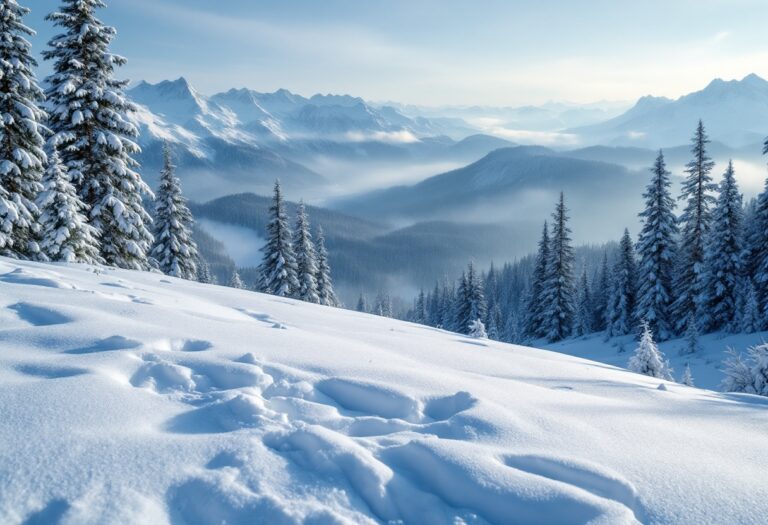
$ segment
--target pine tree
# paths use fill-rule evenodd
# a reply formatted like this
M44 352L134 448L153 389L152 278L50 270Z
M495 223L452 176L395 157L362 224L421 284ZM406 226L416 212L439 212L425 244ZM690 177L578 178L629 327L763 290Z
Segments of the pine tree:
M284 297L292 296L300 288L297 276L297 266L291 239L292 235L289 227L279 181L275 181L273 200L269 210L270 220L267 226L267 241L262 250L264 255L259 270L260 277L259 288L262 292Z
M0 202L0 253L22 258L28 258L37 254L39 249L36 242L38 211L35 202L42 187L40 183L46 160L43 137L45 114L39 106L45 98L32 69L38 65L31 52L31 45L27 37L36 34L22 22L30 10L21 6L14 0L5 0L0 3L0 89Z
M328 254L325 244L325 239L322 227L318 227L317 232L315 250L317 258L317 273L316 277L317 287L317 291L320 303L327 306L338 307L340 303L336 295L334 290Z
M214 284L214 280L210 271L210 266L205 260L198 256L197 265L197 281L201 283L208 284Z
M760 313L760 309L756 289L750 278L746 280L744 288L746 290L743 309L741 316L741 330L747 333L753 333L761 330L762 321Z
M746 361L738 354L731 349L727 352L731 355L724 363L724 372L726 376L721 385L724 391L749 393L768 397L768 344L763 343L749 348Z
M502 336L500 328L502 324L502 313L498 303L493 308L489 310L488 319L488 326L487 328L488 338L496 341L502 340Z
M48 259L54 261L88 263L101 263L97 233L88 223L84 214L85 208L60 161L58 154L55 150L48 156L48 165L43 180L44 191L39 195L38 206L41 212L40 218L41 232L40 248Z
M680 354L692 354L697 353L700 348L699 339L699 332L698 328L699 324L693 313L690 313L686 322L685 341L685 345L681 350Z
M485 298L483 281L481 277L475 269L471 261L468 266L467 275L467 279L469 306L469 318L473 320L486 318L487 314L487 304Z
M553 217L553 223L549 262L547 266L547 277L543 299L547 338L551 342L559 341L568 336L572 333L575 307L574 302L574 292L573 273L574 253L571 245L570 230L567 225L568 217L562 192Z
M682 194L679 199L686 201L686 205L679 219L681 226L681 240L674 287L677 294L673 307L673 315L675 322L675 329L679 334L685 330L688 317L692 313L698 320L700 312L700 302L704 288L704 272L706 240L710 229L711 215L710 208L715 199L711 194L716 188L710 174L714 164L706 151L706 146L709 142L702 123L700 120L693 141L692 152L695 158L686 165L687 176L683 184Z
M759 329L768 328L768 321L764 320L768 317L768 182L768 177L765 181L764 191L758 196L753 215L750 222L746 246L746 273L752 280L755 287L761 318ZM768 153L768 139L765 141L763 154Z
M237 289L245 289L246 287L242 280L237 268L233 268L231 276L228 285L229 287Z
M367 313L367 306L365 298L365 296L361 293L358 300L356 308L356 311L365 313L366 311Z
M628 365L629 370L638 373L662 379L672 380L671 370L662 353L654 342L652 332L647 323L643 323L643 332L638 346Z
M427 319L426 304L426 300L425 295L423 289L422 289L417 297L414 308L413 319L414 322L420 324L426 324Z
M687 362L685 368L681 378L680 383L686 386L692 387L694 386L694 382L692 374L690 367Z
M462 272L461 278L459 280L454 301L454 319L452 325L452 329L458 333L467 334L469 330L469 324L473 321L471 309L470 288L466 273Z
M741 331L738 325L737 297L739 284L743 274L743 266L744 249L742 239L743 210L742 201L734 175L733 165L730 161L721 183L716 206L712 215L712 226L707 240L705 260L704 286L700 302L703 306L701 313L702 318L700 322L704 329L713 331L723 329L735 332Z
M175 167L172 162L170 147L165 143L164 148L164 165L160 175L160 182L155 201L153 229L154 242L149 256L156 261L160 270L165 274L184 279L194 280L197 275L197 265L198 253L197 246L192 237L193 218L182 192L179 179L174 175Z
M576 314L576 321L574 331L575 335L582 336L589 335L592 331L592 321L593 315L591 301L591 296L587 276L586 264L582 272L578 290L578 296Z
M595 280L592 293L593 313L593 326L596 331L603 331L607 329L609 316L609 303L611 279L607 252L604 250L600 269Z
M545 220L541 238L539 242L530 290L526 302L525 333L530 337L537 338L546 336L544 321L544 294L548 272L547 264L549 263L550 251L549 227Z
M625 335L633 332L637 323L636 311L637 281L637 274L634 249L629 232L626 228L620 242L618 257L614 267L610 310L611 315L607 333L611 336Z
M643 223L637 247L640 259L638 270L637 318L645 320L661 342L667 339L674 333L671 321L671 307L673 300L673 282L677 231L677 223L673 211L675 204L669 189L671 185L670 174L666 167L663 154L661 150L651 171L653 175L644 195L646 202L645 210L639 214Z
M388 293L381 291L377 295L375 300L373 312L375 314L384 317L392 317L392 305L390 297Z
M147 226L151 221L142 204L142 193L151 196L151 192L135 169L138 165L132 156L141 150L132 139L139 134L126 115L135 109L122 93L128 81L115 80L114 70L126 62L124 58L110 53L108 47L116 33L114 28L106 26L94 16L95 10L106 6L101 0L64 0L61 10L46 17L65 32L50 39L49 48L43 52L44 58L53 61L53 72L47 79L48 88L46 92L50 105L49 123L54 134L52 140L61 153L62 161L78 189L79 195L89 209L89 220L99 233L101 245L101 255L107 264L128 269L145 269L152 238Z
M315 249L310 230L309 219L304 205L301 201L298 206L295 227L293 237L293 245L295 252L297 277L299 285L293 292L293 298L312 303L320 303L320 298L318 293L316 276L318 272Z

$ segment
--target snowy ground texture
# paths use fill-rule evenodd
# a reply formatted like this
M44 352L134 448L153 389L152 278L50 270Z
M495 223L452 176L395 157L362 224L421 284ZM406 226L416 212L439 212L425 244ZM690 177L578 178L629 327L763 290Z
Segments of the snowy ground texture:
M635 375L613 367L543 350L479 341L417 325L225 288L181 281L156 274L0 261L0 523L278 524L352 524L677 523L764 523L768 512L768 399L700 390Z

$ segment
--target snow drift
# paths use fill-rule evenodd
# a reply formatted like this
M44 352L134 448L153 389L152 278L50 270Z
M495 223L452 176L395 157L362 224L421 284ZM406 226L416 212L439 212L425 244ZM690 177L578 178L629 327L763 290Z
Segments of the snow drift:
M720 394L636 375L613 367L547 351L472 339L422 326L243 291L176 280L161 275L81 266L48 265L0 258L0 523L316 524L389 523L426 524L603 523L763 523L768 512L768 440L768 400L746 395Z

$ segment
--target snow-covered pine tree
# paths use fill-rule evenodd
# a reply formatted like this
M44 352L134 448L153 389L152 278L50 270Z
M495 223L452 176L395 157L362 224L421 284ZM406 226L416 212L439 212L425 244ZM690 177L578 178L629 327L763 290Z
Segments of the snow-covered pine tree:
M425 294L422 288L419 293L415 302L413 316L413 322L420 324L426 324L427 318L426 305L426 301Z
M488 317L488 324L487 331L489 339L500 341L502 338L501 329L499 328L502 324L502 313L498 304L495 304L493 308L489 310Z
M237 268L233 268L228 285L229 287L237 289L245 289L246 287L242 280Z
M604 251L602 261L593 286L592 296L593 310L593 326L595 331L603 331L607 329L607 322L610 317L608 310L611 279L607 251Z
M526 312L524 324L524 330L527 335L532 338L538 338L546 336L544 321L544 292L548 275L547 266L549 262L550 254L549 252L550 248L549 227L545 220L541 238L539 242L531 283L526 302Z
M442 317L441 314L441 291L438 283L436 280L434 288L429 297L428 318L428 323L430 326L437 327L440 325Z
M377 295L375 301L373 311L374 314L384 317L392 317L393 312L392 303L389 294L381 290Z
M197 264L197 281L201 283L208 284L213 284L214 280L211 273L209 264L205 260L198 256Z
M628 369L634 372L666 380L672 380L671 371L662 353L654 342L652 332L647 323L643 323L643 330L639 344L629 362Z
M296 221L293 236L293 245L295 253L297 278L299 285L293 292L293 298L312 303L320 303L320 298L318 294L316 275L318 274L318 269L314 244L311 236L309 219L303 201L300 201L297 210Z
M768 344L764 343L748 348L746 361L738 354L731 349L727 352L731 355L724 363L724 372L726 376L721 385L724 391L749 393L768 397Z
M694 381L690 367L688 363L686 363L684 371L680 381L680 383L686 386L693 387L694 385Z
M704 286L704 272L706 240L710 229L711 219L710 208L714 201L712 193L717 187L712 181L711 173L714 163L708 155L706 149L709 142L702 122L700 120L692 142L693 160L686 165L687 176L684 182L680 200L685 200L686 204L679 221L681 228L674 286L676 298L672 306L675 332L682 333L686 328L688 318L691 313L698 319L700 312L700 302Z
M612 337L633 333L637 324L636 310L637 284L637 271L634 252L634 247L628 229L625 230L620 243L618 257L614 266L611 300L611 316L608 328L608 335Z
M562 191L553 216L552 234L547 267L547 278L544 289L544 313L547 337L550 342L558 341L572 334L575 307L573 270L574 254L570 236L571 232L567 224L568 216Z
M659 340L663 341L670 338L674 332L671 317L671 307L674 295L672 287L674 272L677 231L677 222L673 212L675 204L669 189L671 185L670 173L666 168L663 152L660 151L652 169L652 178L644 194L645 208L639 215L643 223L637 246L639 256L638 277L637 318L645 320Z
M273 199L269 211L270 218L266 230L267 241L262 250L264 255L259 270L259 291L283 297L291 296L300 288L297 276L297 266L292 243L292 237L285 209L279 180L275 182Z
M175 167L172 162L170 146L166 143L163 150L164 158L164 164L160 174L160 183L156 196L154 208L153 235L154 239L150 253L150 257L156 261L160 270L165 274L184 279L194 280L197 276L197 269L198 249L192 235L194 221L186 200L183 196L179 179L174 175Z
M756 289L751 279L746 278L744 286L745 294L743 310L741 317L741 330L746 333L754 333L760 330L762 325L762 321Z
M58 152L54 149L48 156L48 164L43 179L43 190L39 196L37 205L40 211L40 223L41 229L40 248L47 259L54 261L86 263L92 264L102 262L99 253L99 246L96 230L88 224L84 213L86 208L78 196L59 158Z
M768 328L768 192L768 178L766 178L763 191L758 196L748 229L746 256L746 270L753 282L756 291L758 303L761 315L760 329ZM765 140L763 154L768 153L768 139Z
M33 69L38 64L31 54L31 45L27 37L36 34L22 22L30 10L21 6L14 0L5 0L0 3L0 89L0 202L0 253L21 258L29 258L37 255L40 250L36 241L38 226L38 209L35 202L42 188L41 180L46 160L43 137L45 113L39 106L44 101L44 95L37 82Z
M699 323L692 312L688 317L686 324L685 339L685 345L681 350L680 354L696 354L700 348L699 337L699 328L698 330Z
M469 324L468 331L468 335L473 338L480 339L487 339L488 337L484 324L481 319L476 319Z
M317 258L317 273L316 278L318 295L320 303L327 306L338 307L340 303L335 293L331 273L331 269L328 254L325 243L324 230L318 225L317 232L315 250Z
M458 283L454 300L453 310L454 314L453 321L451 328L458 333L467 334L469 329L469 324L474 320L471 316L471 301L469 296L470 292L470 288L466 273L463 271Z
M592 332L592 324L593 316L591 300L591 295L587 275L586 264L585 264L580 278L577 295L576 320L574 330L574 334L578 336L584 336Z
M712 226L709 232L706 246L703 296L699 302L702 306L700 324L705 330L712 331L723 329L733 332L740 332L739 317L737 309L739 286L744 271L743 220L742 196L739 192L734 174L733 163L729 162L728 167L719 186L719 193L716 206L712 214Z
M484 293L484 285L482 277L478 274L471 261L468 266L467 275L468 296L469 304L469 320L485 319L487 315L487 305Z
M89 220L99 233L101 245L101 255L107 264L128 269L146 269L148 252L152 242L152 236L147 227L152 221L143 206L142 195L151 196L151 192L135 169L139 164L131 157L141 150L132 139L138 135L138 130L125 115L135 108L122 92L128 81L115 80L114 73L116 68L125 64L125 59L109 52L109 45L116 34L115 28L104 25L95 15L95 10L106 6L101 0L63 0L60 11L49 14L47 18L64 31L49 41L49 49L43 51L43 58L53 61L53 72L46 80L49 105L49 125L54 134L51 141L59 148L62 161L76 186L82 200L89 208Z
M365 313L366 311L367 313L367 306L364 294L361 293L358 300L356 307L356 311Z

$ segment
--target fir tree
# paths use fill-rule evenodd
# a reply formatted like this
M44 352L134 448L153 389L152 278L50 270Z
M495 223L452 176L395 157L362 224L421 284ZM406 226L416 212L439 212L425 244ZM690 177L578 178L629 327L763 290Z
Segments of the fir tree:
M210 267L208 263L202 258L198 256L197 265L197 281L201 283L208 284L214 284L214 280L210 271Z
M489 310L488 319L488 326L487 328L488 338L496 341L502 340L502 336L500 328L502 324L502 313L498 303L493 308Z
M377 295L375 300L373 312L377 315L384 317L392 317L393 312L391 300L389 294L381 290Z
M673 334L673 326L671 322L671 307L673 300L673 291L672 286L674 271L677 230L677 223L673 211L675 204L669 189L671 185L670 174L666 169L663 153L660 151L652 170L653 177L644 194L646 204L644 211L639 214L643 224L639 237L637 248L639 255L638 280L637 317L645 320L661 342L667 339Z
M183 196L179 180L174 174L175 167L172 162L170 147L165 143L164 148L164 165L160 175L160 185L157 192L155 203L153 229L154 240L150 254L151 258L156 261L160 270L165 274L184 279L194 280L197 275L197 265L198 253L197 246L192 237L192 229L194 221L186 200Z
M593 313L593 326L596 331L602 331L607 329L609 316L608 307L610 295L610 289L611 279L607 252L604 250L600 269L595 280L592 293Z
M679 219L681 226L681 239L674 287L677 294L673 307L673 315L675 322L675 329L679 334L685 330L689 313L698 319L700 312L700 302L704 289L704 264L706 241L710 227L710 208L715 199L711 194L716 188L710 174L714 164L706 151L706 147L709 142L702 123L700 120L693 141L692 151L694 159L686 165L687 176L684 182L680 200L686 200L686 205Z
M356 307L356 311L365 313L366 311L367 313L367 306L365 298L365 296L361 293L358 300Z
M460 279L459 279L454 300L454 319L451 328L458 333L467 334L469 330L469 325L473 320L471 310L471 301L469 295L469 285L466 273L462 272Z
M730 356L724 363L724 372L726 376L721 385L724 391L749 393L768 397L768 344L763 343L749 348L746 362L740 355L729 349Z
M320 303L327 306L338 307L340 303L336 295L334 290L328 254L325 244L325 239L322 227L318 227L317 231L315 251L317 258L317 273L316 277L317 287L317 291Z
M550 249L549 228L547 222L545 221L539 245L532 277L531 285L527 300L525 324L525 331L528 336L534 338L546 337L544 310L544 297L546 282L548 275L548 266L550 255Z
M292 235L289 227L279 181L275 181L273 200L269 210L270 220L267 225L267 241L262 250L264 255L259 270L260 277L259 288L262 292L284 297L292 296L300 288L297 276L297 266L291 239Z
M298 206L293 239L293 245L295 252L297 277L299 286L293 291L293 297L300 300L313 303L320 303L320 298L318 293L316 276L318 272L315 249L311 234L309 221L304 204L300 202Z
M40 248L47 259L54 261L88 263L101 263L97 233L88 223L84 214L85 208L59 159L58 153L54 150L48 157L48 165L43 180L44 191L39 195L38 206L41 212L40 219L41 233Z
M768 328L768 322L764 321L768 315L768 177L765 181L764 190L759 195L751 218L747 240L746 259L746 273L752 280L756 291L759 308L761 315L760 329ZM763 150L763 154L768 153L768 139L766 139Z
M586 264L582 272L578 290L578 299L576 313L576 321L574 331L575 335L584 336L592 332L592 323L593 315L591 301L591 296L587 276Z
M49 48L43 52L44 59L53 60L53 72L47 79L48 88L46 94L50 104L49 124L54 134L52 140L61 153L62 161L78 189L79 195L89 209L89 220L99 233L101 245L101 255L107 264L130 269L145 269L152 238L147 226L151 221L143 206L141 194L152 195L135 169L138 165L132 156L141 150L132 139L139 134L126 115L135 109L122 93L128 81L115 80L114 70L125 63L125 59L109 52L108 47L116 33L114 28L106 26L95 17L95 10L106 6L101 0L64 0L61 10L46 17L65 32L50 39Z
M741 316L741 330L748 334L756 332L761 329L762 321L760 313L760 309L756 290L754 285L750 279L746 279L746 282L744 286L745 294L743 309Z
M694 386L694 382L692 374L690 367L687 362L685 368L681 378L680 383L686 386L692 387Z
M700 348L699 339L699 330L698 328L699 324L693 314L691 313L688 317L686 324L685 339L685 345L681 350L680 354L692 354L697 353Z
M237 289L245 289L246 287L241 278L237 268L233 268L230 279L228 285L229 287Z
M743 274L743 265L744 249L742 239L742 200L734 175L733 165L730 161L721 183L716 206L712 215L712 227L709 233L706 249L703 296L699 303L703 304L701 325L707 330L717 330L724 329L734 332L740 331L737 303L738 288Z
M31 52L31 45L27 37L36 34L23 23L23 18L29 13L29 9L21 6L14 0L5 0L0 3L0 92L0 195L0 253L17 257L28 258L38 253L38 246L36 242L38 210L35 202L42 187L40 183L46 160L43 135L45 129L41 123L45 118L45 113L39 107L44 98L32 69L38 65Z
M652 332L647 323L643 323L643 332L638 346L628 365L629 370L638 373L661 379L672 380L671 374L671 370L662 353L654 342Z
M629 232L626 228L620 242L618 257L614 267L610 310L611 314L608 332L610 336L626 335L633 332L637 323L636 312L636 296L637 274L634 249Z
M425 295L423 289L422 289L417 297L414 308L413 319L414 322L420 324L426 324L427 319L426 304L426 300Z
M549 262L547 266L547 277L543 299L547 338L550 342L558 341L570 335L572 331L575 310L574 299L573 267L574 257L573 249L571 245L570 230L567 225L568 217L562 192L553 217L553 223Z

